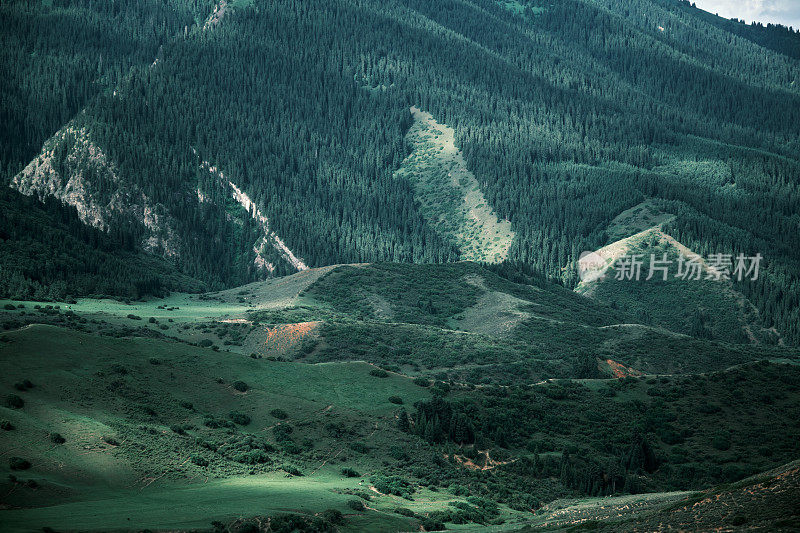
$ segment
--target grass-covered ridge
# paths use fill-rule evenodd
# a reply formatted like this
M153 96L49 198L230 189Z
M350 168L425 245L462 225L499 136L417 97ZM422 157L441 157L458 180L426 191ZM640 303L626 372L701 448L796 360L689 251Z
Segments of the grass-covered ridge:
M472 263L425 265L378 263L314 269L283 278L255 283L235 289L198 295L175 293L166 298L124 302L87 299L50 304L1 300L0 324L7 329L40 322L111 336L146 336L255 357L268 357L309 362L334 361L365 361L428 376L447 376L458 381L489 383L533 383L548 378L605 376L609 360L646 373L683 373L719 370L756 359L790 359L797 356L791 349L778 346L729 344L680 334L667 329L638 323L636 316L620 308L604 305L506 266L485 267Z
M0 398L0 445L12 451L0 467L7 510L0 512L12 529L41 528L93 530L134 527L204 529L214 520L230 531L263 520L297 522L300 527L345 531L453 528L511 530L535 523L553 499L702 489L774 467L796 458L799 368L791 348L721 344L631 322L631 316L509 267L460 263L448 265L363 264L314 269L283 278L201 295L175 293L167 298L125 302L86 299L49 304L0 300ZM643 497L655 511L684 497L668 494ZM176 503L171 514L163 511L164 498Z
M3 521L13 530L45 526L57 529L206 528L215 520L232 527L236 520L293 513L308 520L330 509L343 513L342 532L367 529L414 530L421 524L463 524L518 528L534 518L530 511L557 497L698 488L738 479L790 460L796 454L793 421L798 415L799 366L759 363L709 375L612 380L558 381L511 387L479 387L466 383L414 379L363 363L309 364L275 361L152 339L116 339L46 326L31 326L0 337L2 447L13 451L13 458L2 464L4 503L16 509L0 511ZM163 511L164 498L174 502L170 514Z

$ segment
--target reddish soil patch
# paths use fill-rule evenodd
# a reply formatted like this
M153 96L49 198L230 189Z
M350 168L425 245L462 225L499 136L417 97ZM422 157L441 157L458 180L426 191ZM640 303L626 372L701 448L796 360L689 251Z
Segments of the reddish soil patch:
M282 352L295 347L305 339L316 332L320 324L318 321L310 321L291 324L280 325L268 328L265 344L268 351L275 351Z
M611 359L606 359L605 363L613 376L613 377L617 378L632 377L636 377L644 375L644 373L634 369L621 364Z

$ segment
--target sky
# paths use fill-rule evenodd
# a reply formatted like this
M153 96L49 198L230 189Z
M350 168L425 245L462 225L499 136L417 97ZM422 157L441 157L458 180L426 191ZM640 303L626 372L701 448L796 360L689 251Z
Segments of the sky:
M743 19L748 23L754 20L765 23L777 23L792 27L796 30L800 28L800 0L693 0L697 7L709 12L718 14L723 17Z

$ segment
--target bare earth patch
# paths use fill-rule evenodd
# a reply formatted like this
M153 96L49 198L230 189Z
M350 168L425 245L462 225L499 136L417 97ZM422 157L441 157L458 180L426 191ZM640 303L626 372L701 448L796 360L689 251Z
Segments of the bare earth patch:
M413 151L405 160L395 176L409 180L414 187L415 195L420 204L422 213L433 227L461 250L463 260L499 262L507 257L514 235L509 221L499 219L488 204L480 188L478 180L467 168L463 156L454 141L454 130L446 125L436 122L431 115L415 107L410 108L415 120L406 137L413 147Z

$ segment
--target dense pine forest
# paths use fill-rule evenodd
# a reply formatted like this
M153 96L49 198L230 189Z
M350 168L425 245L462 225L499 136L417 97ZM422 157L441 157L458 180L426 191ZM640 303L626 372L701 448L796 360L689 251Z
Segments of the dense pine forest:
M255 2L62 0L51 2L4 1L0 97L3 122L0 161L4 182L11 182L62 127L104 153L114 170L107 175L71 153L59 136L47 146L62 157L62 174L80 175L90 198L110 206L117 190L131 187L164 213L174 239L156 250L156 271L138 273L140 290L162 268L175 270L172 280L152 290L234 285L296 270L274 249L264 250L270 273L252 265L260 228L230 197L229 186L203 164L213 165L250 197L284 244L309 266L368 261L443 262L459 260L460 251L440 235L422 215L410 184L393 176L409 151L403 136L412 123L408 108L414 104L455 129L458 145L493 211L511 221L515 237L508 260L572 288L578 280L573 266L581 252L608 244L608 224L620 213L650 197L674 217L664 230L698 253L763 253L766 263L761 278L740 288L787 341L800 340L800 267L798 227L800 208L800 76L798 32L778 26L751 26L714 17L683 2L669 0L620 2L575 0L511 3L490 0L292 1ZM36 288L62 280L68 294L140 295L116 265L120 253L135 253L149 234L137 217L124 210L113 215L112 247L79 236L87 230L69 223L64 231L86 242L98 259L90 271L43 250L35 261L54 261L77 277L19 266L13 239L3 238L3 292L16 298L45 294ZM99 286L69 281L94 272L114 281ZM53 209L31 203L30 210Z

